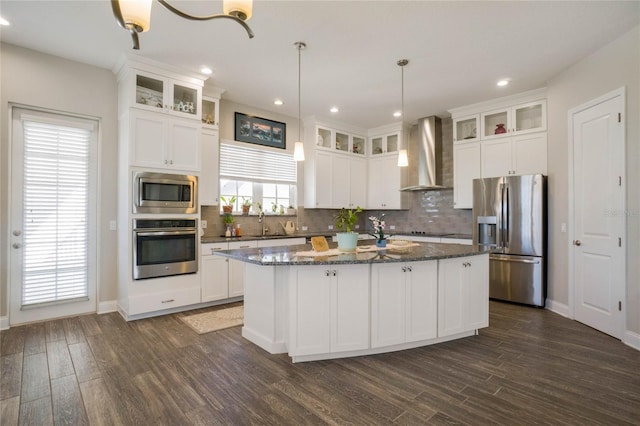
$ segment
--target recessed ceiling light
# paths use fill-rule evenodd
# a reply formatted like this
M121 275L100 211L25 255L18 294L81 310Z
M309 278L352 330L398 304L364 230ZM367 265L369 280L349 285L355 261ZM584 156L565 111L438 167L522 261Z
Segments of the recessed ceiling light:
M273 103L275 104L273 105L277 105L279 106L284 104L284 102L280 99L275 99Z
M8 26L10 25L9 20L8 22L5 18L1 17L0 18L0 25L3 26Z
M210 68L206 67L202 67L200 72L206 75L211 75L213 71Z
M506 86L509 84L509 80L507 79L502 79L497 82L497 86L501 87Z
M339 112L339 111L338 107L334 107L336 106L332 107L331 106L330 111L331 113L335 113Z
M401 117L402 113L399 111L397 111L393 113L393 116L397 118L397 117Z

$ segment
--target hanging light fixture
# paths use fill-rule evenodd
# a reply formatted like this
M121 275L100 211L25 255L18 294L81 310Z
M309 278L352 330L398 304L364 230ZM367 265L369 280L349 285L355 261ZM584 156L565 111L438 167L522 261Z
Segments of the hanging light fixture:
M303 41L294 43L298 51L298 139L294 146L294 153L293 157L295 161L305 161L304 152L304 145L302 141L301 134L301 130L302 126L300 109L301 111L301 50L306 48L306 45Z
M397 65L401 67L401 113L400 115L401 119L401 123L404 123L404 67L410 62L406 59L402 59L397 61ZM398 161L398 167L408 167L408 155L407 150L404 146L404 129L401 129L401 134L403 135L401 149L399 150Z
M150 28L150 19L152 4L152 0L111 0L112 9L117 22L120 26L128 31L131 35L133 43L133 49L139 50L139 44L138 33L147 32ZM245 21L249 20L252 15L252 6L253 0L223 0L223 14L217 14L205 16L194 16L181 11L170 4L165 0L156 0L163 6L173 13L183 18L191 20L203 21L221 18L231 19L235 21L245 28L250 39L254 37L254 33Z

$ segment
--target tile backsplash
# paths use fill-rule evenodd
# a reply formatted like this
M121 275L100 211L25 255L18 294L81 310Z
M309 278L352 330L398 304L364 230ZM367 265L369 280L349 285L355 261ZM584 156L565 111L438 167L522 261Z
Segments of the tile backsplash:
M465 209L453 209L453 189L443 189L432 191L416 191L410 193L410 210L397 210L389 211L367 210L361 214L358 223L358 232L366 232L370 227L367 217L384 213L387 224L387 232L392 235L396 233L408 233L412 231L423 231L427 233L443 233L472 234L472 211ZM284 234L283 224L289 220L293 221L301 232L303 225L308 228L306 232L331 233L336 230L329 230L329 226L334 226L334 218L338 211L334 209L305 209L301 207L297 211L297 216L266 216L266 224L271 234L276 233ZM443 148L443 184L448 187L453 187L453 149L452 122L451 118L444 118L442 122ZM218 236L224 234L225 227L222 222L217 206L202 207L202 219L208 221L208 227L204 231L204 236ZM257 216L234 216L236 223L240 224L242 230L245 235L260 235L263 225L258 222ZM390 230L389 226L395 226L395 230Z

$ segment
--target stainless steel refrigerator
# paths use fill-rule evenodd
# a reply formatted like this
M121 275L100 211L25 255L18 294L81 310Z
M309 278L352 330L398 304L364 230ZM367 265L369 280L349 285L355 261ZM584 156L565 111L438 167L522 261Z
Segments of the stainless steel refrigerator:
M509 176L491 178L473 179L473 242L485 248L490 248L494 251L490 256L490 298L515 302L542 307L545 303L546 293L547 211L547 203L546 176L537 175Z

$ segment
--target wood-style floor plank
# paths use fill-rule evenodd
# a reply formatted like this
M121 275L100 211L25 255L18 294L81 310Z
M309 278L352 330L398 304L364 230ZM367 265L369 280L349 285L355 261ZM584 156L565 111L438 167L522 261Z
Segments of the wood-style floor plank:
M77 382L75 376L66 376L51 380L51 385L53 413L54 421L55 425L75 425L80 426L89 425L79 387Z
M21 403L23 406L27 403L50 396L50 381L48 367L47 357L44 352L24 357L22 374Z
M19 418L20 402L20 398L21 397L17 396L12 398L0 400L0 424L4 426L10 426L17 425Z
M380 355L293 364L287 355L271 355L241 337L240 326L199 336L179 319L189 312L126 323L118 314L88 315L19 327L2 333L2 380L0 405L10 424L72 424L115 425L177 424L194 425L230 424L289 425L351 424L362 425L474 425L495 424L640 425L640 352L586 326L544 310L503 303L490 302L490 325L476 336L431 346Z

